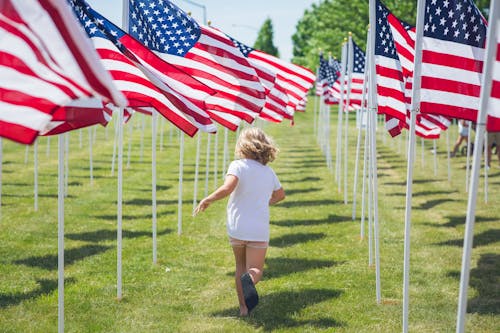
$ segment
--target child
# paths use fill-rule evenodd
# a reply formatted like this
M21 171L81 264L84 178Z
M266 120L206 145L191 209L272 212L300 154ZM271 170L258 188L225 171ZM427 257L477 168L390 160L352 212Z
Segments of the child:
M242 130L235 147L236 156L241 158L230 163L224 184L207 197L200 201L199 205L195 208L194 215L205 210L212 202L222 199L230 195L227 207L227 230L234 255L236 264L235 280L241 316L246 316L258 304L258 296L255 286L262 278L264 262L269 240L269 206L285 199L285 193L275 173L267 164L275 159L278 151L272 140L260 129L253 127Z

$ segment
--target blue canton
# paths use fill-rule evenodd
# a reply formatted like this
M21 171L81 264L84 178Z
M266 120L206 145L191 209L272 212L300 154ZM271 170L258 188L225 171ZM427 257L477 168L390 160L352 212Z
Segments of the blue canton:
M399 59L395 48L394 43L393 37L387 19L387 17L390 13L388 9L383 5L381 1L377 0L376 3L376 25L375 34L376 32L375 41L375 54L391 58L397 60Z
M129 19L129 34L140 41L148 48L162 53L166 53L179 56L184 56L195 44L199 40L201 33L201 28L195 20L179 8L167 0L130 0Z
M241 53L246 57L248 57L248 54L254 50L253 48L248 46L229 36L228 36L236 47L238 47Z
M353 73L364 73L365 65L365 53L358 47L354 41L352 42L353 46L354 53L353 62Z
M484 48L487 28L482 16L472 0L467 0L428 0L426 3L424 25L424 36L444 40L455 42L481 48Z

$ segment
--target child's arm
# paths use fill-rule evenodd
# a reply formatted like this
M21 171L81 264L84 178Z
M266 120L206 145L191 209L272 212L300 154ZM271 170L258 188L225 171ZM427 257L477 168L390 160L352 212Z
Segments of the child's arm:
M238 178L233 175L227 175L224 184L222 185L207 197L201 200L197 207L196 207L192 215L197 215L198 213L203 211L213 202L224 198L231 194L235 188L238 182Z
M272 195L269 201L269 205L272 205L284 199L285 197L285 193L283 188L281 186L281 188L275 191L273 191Z

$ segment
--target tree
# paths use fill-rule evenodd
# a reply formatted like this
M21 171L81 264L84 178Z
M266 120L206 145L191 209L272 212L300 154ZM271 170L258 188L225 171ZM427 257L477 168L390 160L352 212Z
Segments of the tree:
M369 19L369 8L367 0L321 0L305 11L303 16L296 25L296 33L292 36L293 46L293 62L307 67L314 70L318 64L318 55L320 51L327 53L331 52L336 57L340 59L342 43L351 31L353 38L362 49L366 51L366 36ZM385 5L399 18L415 26L417 0L381 0ZM487 16L490 0L475 0L476 6Z
M274 56L279 57L279 52L277 48L273 42L273 27L271 19L267 18L260 29L256 40L253 47L259 50Z

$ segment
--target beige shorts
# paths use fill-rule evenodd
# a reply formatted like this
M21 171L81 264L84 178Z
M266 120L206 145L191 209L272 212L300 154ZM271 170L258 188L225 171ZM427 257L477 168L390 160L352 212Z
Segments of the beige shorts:
M229 241L232 247L247 247L264 249L268 248L268 242L264 241L250 241L242 240L230 237L229 236Z

